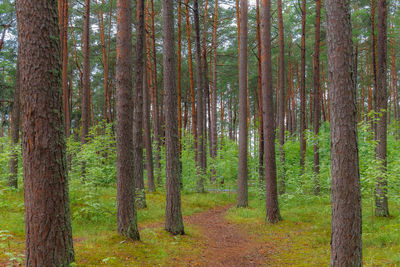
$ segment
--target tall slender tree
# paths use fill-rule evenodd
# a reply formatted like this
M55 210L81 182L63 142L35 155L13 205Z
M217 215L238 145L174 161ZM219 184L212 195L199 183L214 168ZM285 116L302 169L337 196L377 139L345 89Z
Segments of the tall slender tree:
M354 89L353 64L353 47L349 0L326 0L327 37L330 105L331 117L331 153L332 175L332 215L331 266L362 266L361 215L361 198L357 138L356 97Z
M278 106L279 108L278 112L279 112L278 116L279 120L279 145L280 161L283 168L282 169L279 186L279 193L282 194L285 192L285 153L284 149L285 137L285 60L284 56L285 54L284 33L284 29L282 11L282 0L278 0L277 3L278 10L279 32L279 70L280 68L279 77L279 102Z
M82 83L81 106L81 112L82 116L81 120L82 122L81 143L84 144L87 142L87 138L89 133L90 123L90 88L91 84L90 79L90 0L85 0L84 20L83 37L83 72Z
M62 94L61 65L61 51L60 42L57 38L59 34L57 1L35 0L18 0L16 5L18 25L20 86L21 94L22 118L22 142L24 178L25 225L26 245L25 251L26 261L26 266L68 266L74 262L74 258L68 190L68 182L66 165Z
M378 56L377 83L376 102L376 111L381 113L382 115L376 123L376 139L378 142L375 153L376 157L382 164L381 169L384 174L386 172L387 162L387 4L386 0L378 0L378 48L377 46ZM375 195L376 195L375 202L375 216L385 217L389 216L389 212L387 194L387 179L383 176L378 178Z
M144 25L145 27L144 16L144 0L137 0L136 33L135 59L134 66L134 99L133 97L134 104L133 127L133 141L134 173L134 178L136 190L136 199L138 208L146 208L143 169L144 168L143 161L143 84L144 62L144 52L145 32Z
M215 159L217 155L217 137L218 139L217 132L217 86L218 76L217 78L218 73L217 69L218 57L217 49L218 45L217 33L218 21L218 0L215 0L214 16L213 21L213 36L212 40L213 50L213 72L212 95L212 99L211 104L212 102L211 108L212 106L211 115L211 149L210 153L212 158Z
M117 50L116 73L117 109L117 125L116 129L117 135L117 216L118 232L122 235L133 240L140 240L137 224L137 220L135 198L135 189L133 177L134 172L133 167L133 133L132 129L133 125L132 74L132 9L130 0L117 0Z
M166 122L166 202L165 229L169 232L175 235L180 234L184 234L184 229L181 208L180 179L181 172L180 171L178 136L177 109L176 69L175 58L174 25L174 0L162 0L162 18L163 48L163 62L164 98L164 102Z
M197 158L198 175L197 188L197 192L204 192L204 184L205 164L204 160L205 148L205 135L203 119L204 115L204 102L203 104L204 96L204 84L203 65L202 67L203 62L201 54L200 26L199 15L198 0L194 0L193 9L194 16L195 34L196 58L196 76L197 98L197 109L196 107L197 115L196 119L197 127L197 152L196 150Z
M306 24L306 0L302 0L302 9L301 7L302 15L302 26L301 49L301 56L300 91L300 164L302 171L304 170L306 154L306 139L305 135L306 125L306 103L305 80L305 58L306 48L305 44Z
M11 115L11 145L10 166L10 174L8 180L8 186L18 188L18 161L17 146L19 142L20 120L21 107L20 102L20 78L19 61L17 58L16 76L14 90L14 100Z
M239 42L240 40L239 69L239 151L238 182L238 192L237 207L248 207L248 173L247 160L248 162L247 153L248 134L247 123L247 58L248 54L247 50L248 36L248 4L247 0L240 0L240 35Z
M315 32L315 38L314 61L314 115L313 119L314 119L313 123L314 131L315 136L318 136L319 132L320 120L321 115L320 86L320 58L319 60L320 52L320 27L321 5L321 0L316 0L316 9ZM314 144L314 154L313 158L314 164L314 194L317 195L319 194L320 188L318 180L319 170L319 150L318 137Z
M277 184L276 170L275 149L274 113L273 100L272 75L271 56L271 0L261 0L261 34L262 38L261 47L261 59L262 81L263 120L264 132L264 148L265 154L264 159L266 187L266 222L275 223L281 220L278 203Z

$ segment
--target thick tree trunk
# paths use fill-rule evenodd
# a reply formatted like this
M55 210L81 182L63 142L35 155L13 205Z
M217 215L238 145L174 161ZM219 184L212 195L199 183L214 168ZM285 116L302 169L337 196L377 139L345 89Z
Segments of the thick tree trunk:
M239 70L239 150L238 183L237 207L248 207L248 171L247 160L248 162L247 153L248 134L247 123L247 62L248 24L247 17L248 19L248 5L247 0L240 0L240 44L239 63L240 61Z
M306 0L302 0L302 26L301 49L301 57L300 90L300 165L302 172L304 171L306 156L306 148L307 150L305 133L306 127L306 103L305 80L305 57L306 49L305 44L306 22Z
M284 42L284 29L282 11L282 0L278 0L277 3L278 9L279 31L279 49L280 53L279 60L279 66L280 70L279 77L279 122L279 148L280 160L282 167L282 171L280 179L279 188L279 193L281 194L285 193L285 153L284 149L285 135L285 75Z
M181 209L180 178L181 173L180 168L178 137L177 108L176 76L174 30L174 0L162 0L162 12L163 50L163 74L165 98L166 131L166 202L165 229L174 235L180 234L184 234L184 229Z
M360 181L358 157L357 135L356 101L354 88L353 65L353 48L349 0L327 0L326 5L328 62L329 70L330 105L331 115L331 153L332 175L332 224L331 257L331 266L362 266L362 252L361 235L362 229Z
M272 71L271 60L271 4L270 0L261 0L261 34L262 38L261 47L262 86L263 99L264 141L264 147L265 155L264 159L266 188L266 221L270 223L275 223L281 220L278 203L277 182L276 171L275 148L274 112L273 105Z
M116 73L117 107L117 189L117 214L118 232L129 239L136 240L140 240L137 224L137 220L135 198L135 186L133 178L134 171L133 168L133 133L132 129L133 125L132 77L132 9L130 0L117 0L117 50Z
M376 95L376 111L382 113L382 115L376 123L376 139L378 143L375 150L375 155L382 165L380 166L383 173L386 173L387 163L387 4L386 0L378 0L378 56L377 90ZM387 194L387 181L385 177L378 177L375 194L375 215L381 217L389 217L389 212Z
M202 62L200 36L200 28L198 2L198 0L194 0L194 5L193 9L194 13L194 19L196 38L195 37L196 49L196 76L197 98L197 163L198 171L197 192L204 192L204 177L205 173L204 164L203 159L204 161L205 146L204 141L205 139L203 119L204 115L204 102L203 104L204 96L203 98L204 90L204 76L202 72Z
M319 165L319 145L318 138L320 123L321 112L320 103L320 67L319 69L320 63L319 55L320 53L320 27L321 5L321 0L316 0L316 9L315 32L315 39L314 62L314 120L313 122L314 134L316 138L314 145L314 153L313 157L314 169L314 194L318 195L320 191L320 187L318 179L320 170Z
M85 0L84 22L83 37L83 71L82 84L81 107L81 118L82 124L81 139L81 143L84 144L87 142L87 138L89 134L90 122L90 61L90 0Z
M57 5L56 1L37 0L37 1L20 0L16 2L16 6L18 22L19 60L20 81L22 116L22 141L24 176L25 222L26 246L25 253L26 259L25 266L68 266L74 261L74 257L68 191L67 163L66 165L62 94L61 59L60 42L53 37L59 36ZM40 27L41 31L37 31Z
M143 91L144 55L144 44L145 40L144 21L144 0L137 0L136 32L135 60L134 65L134 93L133 104L134 108L133 119L133 148L134 170L134 177L136 192L136 200L138 208L146 208L144 183L143 170L144 168L143 161Z
M20 76L21 78L19 67L19 60L17 59L16 75L14 91L14 100L12 109L11 114L11 142L10 167L10 174L8 180L8 186L18 188L18 158L17 147L19 143L20 118L21 109L20 104Z

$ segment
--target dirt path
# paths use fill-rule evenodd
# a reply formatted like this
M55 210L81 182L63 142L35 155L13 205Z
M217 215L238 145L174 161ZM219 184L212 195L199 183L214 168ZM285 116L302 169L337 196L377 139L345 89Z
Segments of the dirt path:
M220 207L185 218L186 224L190 224L199 228L202 234L202 240L200 241L204 247L201 254L189 256L180 263L186 266L244 266L264 266L268 265L268 258L265 253L267 244L261 243L255 240L237 225L228 222L224 217L226 212L231 206Z

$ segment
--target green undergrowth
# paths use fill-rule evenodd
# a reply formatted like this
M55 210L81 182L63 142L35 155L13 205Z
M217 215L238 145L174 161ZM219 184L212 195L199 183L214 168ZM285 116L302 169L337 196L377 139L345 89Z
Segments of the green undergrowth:
M130 242L116 233L116 189L112 187L92 187L77 181L72 181L70 185L70 192L71 212L76 261L77 266L147 266L164 265L168 266L181 259L189 251L194 254L199 250L198 241L200 237L199 231L188 224L185 228L186 236L173 236L164 231L163 225L165 210L165 194L161 193L146 194L147 208L138 210L138 221L141 237L141 242ZM0 266L7 265L14 266L24 261L24 214L23 191L10 189L1 182L0 187ZM236 195L225 193L207 193L203 194L191 193L183 193L182 198L182 211L184 216L188 216L194 213L205 211L217 206L226 205L233 203Z
M260 252L267 254L274 266L290 265L303 266L328 266L330 262L331 215L330 199L328 195L318 197L303 195L285 195L280 198L280 210L283 220L275 225L265 223L265 200L257 197L250 198L249 208L231 208L226 217L230 221L244 226L264 247ZM390 207L391 213L390 218L376 218L372 213L371 201L363 201L363 258L365 266L400 265L400 205L392 203Z

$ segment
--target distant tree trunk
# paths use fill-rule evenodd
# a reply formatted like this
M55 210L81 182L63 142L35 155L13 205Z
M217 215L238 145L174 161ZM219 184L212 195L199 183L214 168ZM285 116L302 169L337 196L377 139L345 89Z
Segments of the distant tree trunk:
M212 96L211 125L211 156L214 160L217 155L217 137L218 139L217 130L217 76L218 72L217 71L218 56L217 52L218 42L217 38L218 16L218 0L215 0L214 16L213 23L213 79L212 92ZM213 180L217 179L213 176ZM213 175L215 171L213 170Z
M248 186L247 147L248 140L247 117L247 61L248 23L247 19L248 15L248 5L247 0L240 0L240 46L239 63L240 61L239 70L239 154L238 177L238 186L237 207L248 207Z
M260 184L264 184L264 143L263 124L263 120L262 87L262 83L261 60L261 38L260 19L259 0L256 0L256 11L257 31L257 36L256 34L257 41L257 46L258 68L258 93L259 101L258 99L259 105L258 109L259 117L259 124L260 122L259 129L259 178Z
M133 125L132 77L132 9L130 0L117 0L117 50L116 73L117 113L117 125L116 129L117 135L117 207L117 214L118 232L129 239L136 240L140 239L138 231L135 198L135 186L133 178L134 173L133 166L133 133L132 129Z
M178 52L177 50L178 56L178 79L177 83L178 93L178 119L177 117L178 123L178 127L179 147L179 151L181 151L182 126L182 102L181 97L182 86L181 77L181 70L182 66L181 62L182 56L182 16L181 11L182 7L182 3L180 0L178 3Z
M152 39L153 61L153 99L152 103L153 109L153 132L155 144L155 171L157 183L159 186L161 183L161 166L160 159L161 147L160 149L161 143L161 126L159 102L158 93L159 95L158 84L157 70L156 51L155 25L155 18L154 5L153 0L151 0L151 14L152 22L151 20L152 26L151 24Z
M8 180L8 186L18 188L18 158L17 147L19 143L20 118L21 109L20 106L20 78L19 61L17 58L16 76L14 90L14 100L12 109L11 114L11 144L10 167L10 174Z
M270 0L261 0L261 34L262 38L261 47L262 87L263 98L264 142L264 147L265 155L264 159L266 188L266 221L270 223L275 223L281 220L278 203L277 184L276 170L275 149L274 113L273 104L272 72L271 59L271 4Z
M191 32L190 21L189 4L189 0L185 0L186 22L187 41L188 47L188 55L189 75L190 81L191 103L191 107L192 129L192 133L194 137L194 148L196 152L197 150L197 129L196 118L195 97L194 85L193 72L192 49L191 42ZM196 154L196 162L197 160L197 152Z
M331 266L362 266L362 246L361 233L362 229L360 180L359 171L357 139L356 97L354 89L353 64L353 48L349 0L326 0L327 39L329 75L331 122L331 142L332 186L332 215Z
M371 0L371 29L372 49L372 61L373 79L374 83L373 96L373 109L378 112L377 107L378 88L377 73L378 72L377 67L376 57L377 55L376 45L375 24L375 0ZM376 125L374 125L374 128L376 128Z
M207 50L207 33L208 11L208 0L205 0L204 6L203 27L202 53L202 75L204 75L202 89L203 87L203 114L202 118L203 126L203 146L204 146L202 155L203 157L202 161L203 165L204 174L206 174L207 166L207 149L206 147L208 138L207 137L208 133L207 132L207 110L208 110L207 106L209 103L209 80L208 73Z
M204 76L202 73L202 62L200 36L200 28L198 4L198 0L194 0L194 5L193 9L194 15L194 19L196 38L195 37L196 45L196 69L197 67L196 74L197 100L197 165L199 173L198 172L197 192L204 192L204 180L203 182L205 172L203 159L204 161L205 146L204 141L205 139L203 119L204 115L204 106L203 102L204 98Z
M375 155L382 165L381 168L382 172L386 173L387 163L387 4L386 0L378 0L378 56L377 90L376 95L376 111L382 113L382 115L376 123L376 139L378 143L375 150ZM389 217L389 212L387 194L387 181L385 177L378 177L375 194L375 215L381 217Z
M133 104L134 108L133 119L133 149L134 171L134 177L136 192L136 199L138 208L146 208L143 169L143 97L143 86L144 60L144 43L145 39L144 22L144 0L137 0L136 32L135 58L134 67L134 95Z
M34 1L18 0L16 4L18 22L19 60L21 102L22 112L22 142L24 177L25 221L26 244L25 253L26 258L25 262L26 266L69 266L74 260L74 256L68 190L68 180L66 167L64 127L63 114L61 64L61 46L57 38L59 34L57 2L41 0Z
M84 144L87 142L87 138L89 134L90 116L90 55L90 0L85 0L84 22L83 37L83 71L81 103L82 125L81 139L81 143Z
M146 52L147 58L145 55L144 60L145 60L143 74L143 118L144 144L146 151L146 158L147 180L148 188L149 192L153 192L156 190L155 185L154 178L153 155L151 134L150 111L150 97L149 93L150 89L149 84L151 84L151 71L150 52L149 48L150 44L149 35L145 34L146 38L144 51ZM148 13L149 12L145 12L145 18L146 32L148 32ZM149 0L147 0L147 7L149 3ZM150 83L147 81L150 80Z
M166 174L166 214L165 229L174 235L180 234L184 234L184 229L181 208L180 181L180 170L178 138L177 107L176 77L174 31L174 0L162 0L162 12L163 50L163 74L165 98L164 103L166 110Z
M305 44L306 22L306 0L302 0L302 26L301 49L301 57L300 92L300 165L302 172L304 171L306 156L306 148L307 150L305 133L306 127L306 103L305 80L305 58L306 48Z
M278 0L277 3L278 9L279 31L279 47L280 52L279 61L279 66L280 70L279 77L279 122L279 146L280 160L282 167L282 171L280 179L279 188L279 193L281 194L285 193L285 153L284 149L285 135L285 61L284 54L285 56L284 45L284 29L282 11L282 0Z
M59 18L60 31L62 54L62 77L63 99L63 106L65 125L65 134L68 139L70 135L70 118L69 99L68 76L68 21L69 17L68 10L69 12L68 4L68 0L59 0L61 3Z
M314 194L318 195L320 191L320 187L318 179L319 174L320 170L319 165L319 145L318 138L320 123L321 114L320 101L320 61L319 57L320 51L320 26L321 4L321 0L316 0L316 9L315 32L315 39L314 62L314 120L313 122L314 134L316 138L314 145L314 153L313 157L314 165Z

